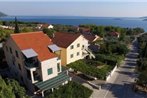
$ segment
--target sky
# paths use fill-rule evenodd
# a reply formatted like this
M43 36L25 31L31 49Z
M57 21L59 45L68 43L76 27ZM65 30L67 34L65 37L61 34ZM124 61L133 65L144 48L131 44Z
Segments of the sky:
M20 16L85 16L104 17L138 17L147 16L147 0L20 0L0 0L0 12L6 13L7 15Z

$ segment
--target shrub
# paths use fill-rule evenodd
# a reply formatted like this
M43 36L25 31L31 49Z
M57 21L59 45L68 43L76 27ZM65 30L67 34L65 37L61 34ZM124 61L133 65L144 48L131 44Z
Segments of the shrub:
M77 83L73 82L69 82L69 83L63 86L59 87L59 89L56 89L53 93L49 94L44 94L47 95L45 98L89 98L92 93L92 90L89 89Z
M82 73L96 77L99 79L103 79L104 80L108 73L112 70L114 66L107 65L103 65L103 67L102 68L98 68L94 66L86 64L86 62L82 60L78 60L80 61L77 61L73 63L68 64L67 66L73 68L74 70L82 72Z

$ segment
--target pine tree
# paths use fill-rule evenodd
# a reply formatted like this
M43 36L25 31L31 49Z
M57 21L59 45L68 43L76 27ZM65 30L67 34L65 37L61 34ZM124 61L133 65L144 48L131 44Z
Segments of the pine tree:
M14 33L19 33L19 29L17 19L15 16L15 26Z

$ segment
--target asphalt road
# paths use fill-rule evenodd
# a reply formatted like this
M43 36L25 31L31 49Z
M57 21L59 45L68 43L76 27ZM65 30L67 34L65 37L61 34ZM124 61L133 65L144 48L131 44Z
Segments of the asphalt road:
M147 95L146 95L142 93L135 93L132 89L133 83L136 76L135 72L134 72L136 64L137 56L138 56L137 49L137 43L138 42L134 41L131 47L131 51L127 54L125 59L124 64L123 64L116 70L115 74L117 74L117 75L114 81L112 82L107 83L107 85L103 88L105 93L102 94L104 95L97 97L100 98L147 98Z

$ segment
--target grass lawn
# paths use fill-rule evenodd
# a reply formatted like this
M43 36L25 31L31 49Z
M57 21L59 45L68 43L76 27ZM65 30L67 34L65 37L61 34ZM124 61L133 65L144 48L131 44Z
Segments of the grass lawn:
M89 89L85 87L80 84L73 82L69 82L69 83L63 86L59 87L60 88L53 91L55 92L48 94L44 94L47 96L44 98L89 98L92 93L92 90Z

